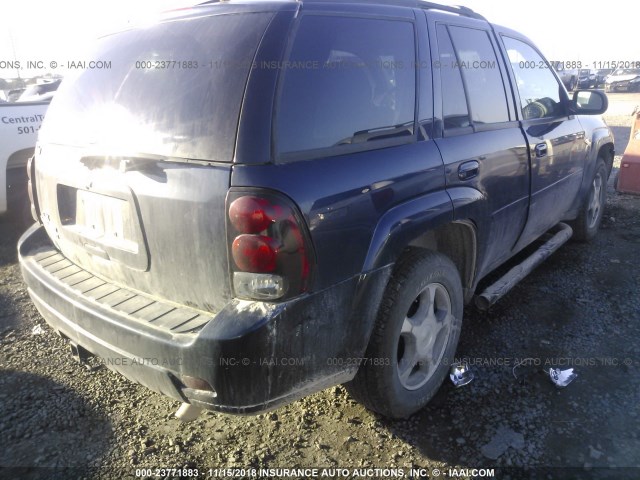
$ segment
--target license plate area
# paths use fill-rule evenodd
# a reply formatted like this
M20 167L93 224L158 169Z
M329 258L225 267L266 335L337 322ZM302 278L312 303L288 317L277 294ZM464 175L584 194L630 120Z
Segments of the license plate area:
M126 224L131 225L130 208L126 200L83 190L77 190L76 201L75 227L87 238L97 241L105 245L110 245L137 254L137 244L129 239L134 235L131 228L124 229Z
M105 193L86 190L59 184L57 189L59 217L65 238L92 255L108 260L114 260L138 270L147 270L148 260L144 245L140 221L135 206L133 195L127 192L113 192Z

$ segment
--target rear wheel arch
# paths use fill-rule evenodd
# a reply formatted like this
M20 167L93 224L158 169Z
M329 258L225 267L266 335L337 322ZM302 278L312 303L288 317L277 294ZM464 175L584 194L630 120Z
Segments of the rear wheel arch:
M442 225L415 238L406 246L410 248L418 248L428 250L442 254L452 261L458 271L463 287L465 304L469 302L473 295L477 256L477 241L475 224L468 221L456 221Z
M7 162L6 169L18 168L26 168L27 162L29 158L33 155L35 151L35 147L28 148L16 151L9 156Z
M606 202L606 195L608 172L606 160L599 156L593 176L589 184L589 188L583 201L576 219L569 222L573 230L573 239L580 242L587 242L593 239L597 233L601 222Z
M602 158L604 161L608 172L608 176L610 175L613 167L614 153L614 147L613 143L607 142L599 147L597 158Z
M34 222L31 214L31 205L28 197L27 188L28 181L27 168L28 159L34 155L35 147L28 148L16 151L9 156L7 160L6 171L6 182L5 187L7 206L7 210L14 220L24 227L31 225Z

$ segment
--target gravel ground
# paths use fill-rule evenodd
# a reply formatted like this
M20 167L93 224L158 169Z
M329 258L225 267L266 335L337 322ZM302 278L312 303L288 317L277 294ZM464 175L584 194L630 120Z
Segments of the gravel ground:
M640 478L639 400L640 288L638 247L640 239L640 197L614 193L610 179L608 203L600 235L589 245L568 243L487 313L467 308L457 356L469 362L476 376L470 385L456 389L448 381L425 409L406 421L391 421L371 413L349 398L342 386L329 389L271 413L248 418L209 413L186 425L172 417L179 404L134 384L104 368L88 369L74 362L65 343L49 329L30 302L17 265L15 246L20 231L7 218L0 218L0 467L0 476L8 478L136 477L136 468L199 468L200 477L216 475L209 468L284 468L317 467L340 468L352 469L399 468L407 477L411 468L425 468L427 474L473 478L472 470L454 472L450 469L494 468L497 478ZM627 140L635 96L611 95L614 115L606 118L617 134L616 151L623 152ZM574 368L579 376L566 389L556 389L545 372L549 367ZM364 478L375 478L376 471L358 470Z

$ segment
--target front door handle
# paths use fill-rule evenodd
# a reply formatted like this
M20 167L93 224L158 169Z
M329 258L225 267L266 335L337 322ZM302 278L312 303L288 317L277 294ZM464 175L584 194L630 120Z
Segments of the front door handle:
M478 161L474 160L472 161L468 161L461 164L458 169L458 176L460 180L465 181L477 176L479 172L479 167L480 165Z
M540 143L535 146L535 153L537 158L541 158L547 155L547 144L545 143Z

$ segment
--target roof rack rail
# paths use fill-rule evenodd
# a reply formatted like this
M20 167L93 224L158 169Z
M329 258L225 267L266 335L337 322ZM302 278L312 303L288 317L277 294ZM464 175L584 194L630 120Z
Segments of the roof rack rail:
M444 5L428 1L417 0L417 6L424 9L431 10L437 10L446 12L453 13L463 16L477 19L487 21L485 17L477 13L473 10L467 7L459 5L452 6Z
M440 4L426 0L344 0L348 3L364 3L386 5L396 5L417 8L421 8L427 10L437 10L457 14L463 16L487 21L486 18L467 7L459 5L452 6ZM296 0L302 3L330 3L340 3L340 0Z
M452 6L440 4L425 0L347 0L347 3L365 3L385 5L396 5L417 8L421 8L427 10L435 10L452 13L471 18L487 21L485 17L479 14L467 7L459 5ZM307 2L310 3L335 3L341 0L291 0L301 3ZM203 5L217 3L224 3L230 0L207 0L197 5Z

